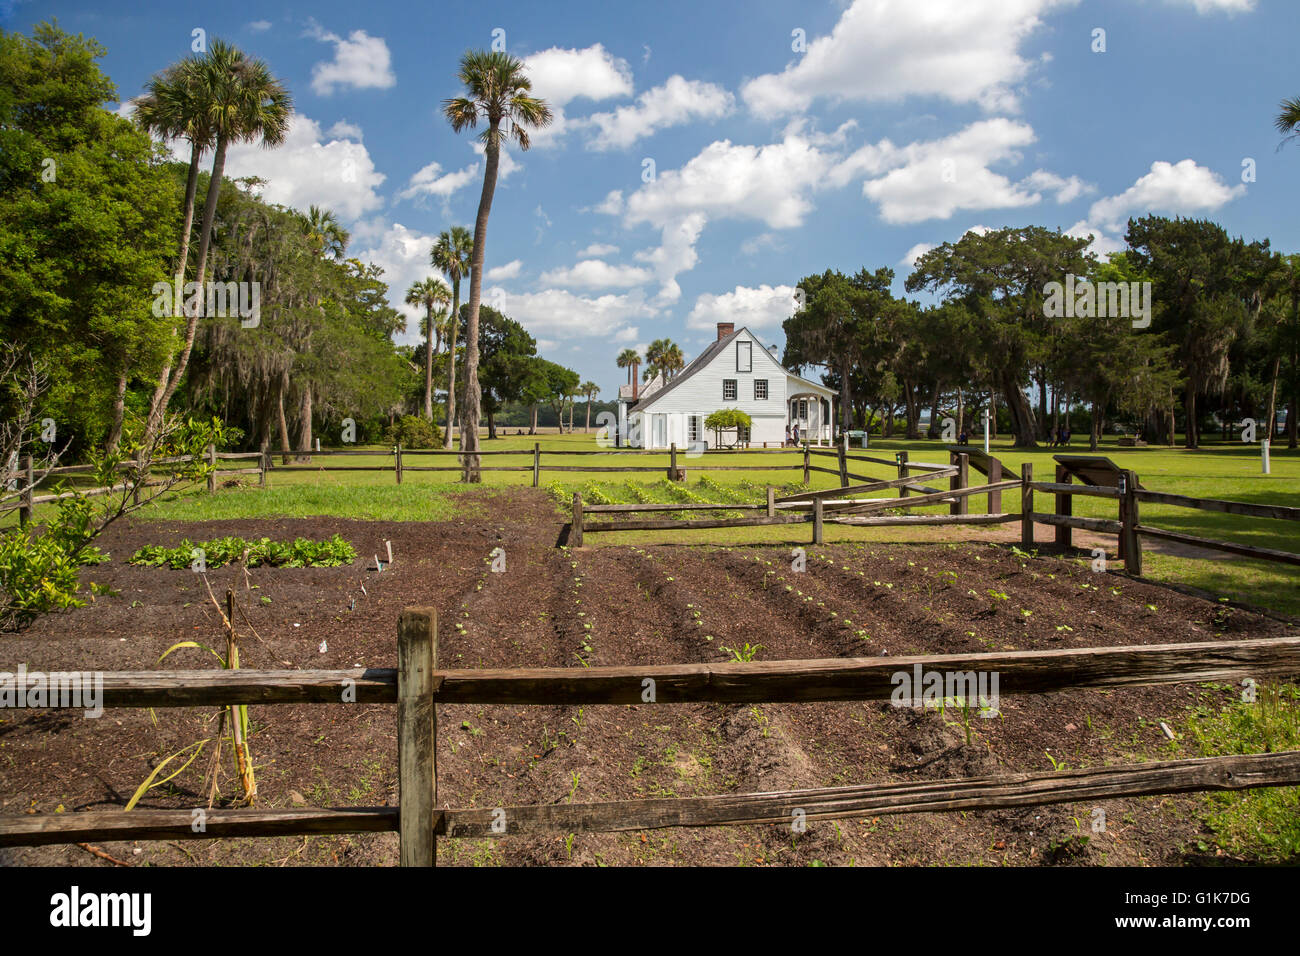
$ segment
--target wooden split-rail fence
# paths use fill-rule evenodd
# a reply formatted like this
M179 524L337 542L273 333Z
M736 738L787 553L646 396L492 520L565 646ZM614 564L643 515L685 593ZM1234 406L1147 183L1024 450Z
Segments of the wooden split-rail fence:
M1187 759L1056 772L705 796L523 806L444 807L438 797L437 765L438 704L537 706L657 706L688 703L732 704L889 700L896 690L895 674L920 666L931 671L998 674L999 697L1087 688L1114 688L1193 682L1292 677L1300 672L1300 637L1140 646L904 657L515 670L437 668L437 612L417 607L403 612L398 623L396 669L141 671L103 674L103 706L110 708L301 704L396 703L399 805L382 807L109 810L0 816L0 846L29 846L122 840L182 840L397 831L402 866L434 866L438 836L490 838L521 834L636 831L668 827L771 824L904 813L985 810L1214 790L1300 785L1300 751Z
M22 487L18 500L19 526L25 526L33 519L34 509L38 505L55 503L74 496L91 497L107 495L130 490L133 485L126 483L36 495L36 487L52 478L91 474L96 470L94 465L59 466L43 470L39 476L32 456L26 456L21 465L19 481ZM258 452L238 453L217 452L215 446L209 445L202 456L176 456L155 459L148 464L148 469L198 460L211 465L206 477L207 492L215 493L218 478L257 474L259 486L265 485L269 456ZM257 459L257 467L218 469L219 462ZM140 467L139 461L129 460L121 463L116 470L126 474ZM141 484L146 487L158 484L155 480L147 479ZM136 485L137 501L139 489Z
M812 543L823 544L825 523L859 526L982 525L1021 522L1022 547L1031 548L1035 545L1035 523L1055 527L1054 544L1065 551L1073 546L1073 528L1118 536L1118 555L1129 575L1142 575L1142 538L1151 538L1268 561L1300 565L1300 554L1191 535L1143 524L1140 516L1141 504L1150 503L1285 521L1300 521L1300 508L1184 496L1144 489L1135 471L1123 469L1103 456L1056 455L1055 482L1035 482L1032 463L1025 463L1016 479L998 459L960 446L949 446L950 463L910 461L907 452L900 452L894 460L848 454L846 441L834 452L805 449L805 484L811 470L837 475L840 486L777 497L769 485L766 503L656 503L601 505L584 504L579 493L574 493L568 544L582 547L586 534L597 532L734 528L812 523ZM694 511L752 511L764 513L739 517L667 518L591 521L591 516ZM1074 516L1073 496L1108 498L1118 502L1117 519ZM850 461L897 467L898 478L877 480L848 471ZM1002 510L1002 494L1020 489L1021 511L1009 513ZM1034 492L1052 493L1055 505L1053 514L1035 510ZM948 504L949 514L899 514L891 512ZM987 514L970 514L969 498L987 494ZM806 464L811 456L837 457L836 469ZM896 490L898 498L855 498L851 496ZM950 481L947 490L920 483L946 478ZM983 476L985 484L969 485L971 470Z

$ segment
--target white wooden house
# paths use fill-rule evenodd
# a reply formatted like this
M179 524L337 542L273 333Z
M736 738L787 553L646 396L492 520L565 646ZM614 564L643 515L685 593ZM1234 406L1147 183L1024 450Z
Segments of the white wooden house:
M674 443L680 448L717 447L717 436L703 425L710 413L727 407L745 411L753 421L748 433L737 435L735 430L721 432L722 443L776 448L784 445L789 430L797 426L800 443L833 444L835 391L787 371L776 358L774 346L767 350L747 328L735 329L733 323L718 323L716 340L674 377L664 382L657 376L643 388L628 386L621 387L618 402L618 446L664 450Z

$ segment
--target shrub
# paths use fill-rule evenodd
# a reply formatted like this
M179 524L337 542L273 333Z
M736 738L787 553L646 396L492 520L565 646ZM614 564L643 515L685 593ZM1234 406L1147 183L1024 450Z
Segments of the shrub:
M391 445L400 443L405 448L441 448L443 437L440 427L419 416L407 415L398 420L395 424L388 426L384 434L386 442Z
M30 526L0 534L0 593L4 599L0 606L0 629L23 626L42 613L84 606L78 596L80 567L100 563L106 559L102 552L90 545L86 529L90 521L90 504L85 498L70 498L60 502L58 514L38 536Z

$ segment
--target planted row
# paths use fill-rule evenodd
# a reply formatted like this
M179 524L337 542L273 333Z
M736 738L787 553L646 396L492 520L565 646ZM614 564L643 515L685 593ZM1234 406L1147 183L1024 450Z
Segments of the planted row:
M237 560L244 560L247 567L266 565L281 567L323 566L328 567L350 564L357 558L354 546L337 534L324 542L299 538L291 542L280 542L265 538L253 541L233 536L215 539L197 544L185 539L176 547L144 546L129 558L131 564L145 566L167 566L178 571L192 566L196 549L201 550L207 567L218 567Z

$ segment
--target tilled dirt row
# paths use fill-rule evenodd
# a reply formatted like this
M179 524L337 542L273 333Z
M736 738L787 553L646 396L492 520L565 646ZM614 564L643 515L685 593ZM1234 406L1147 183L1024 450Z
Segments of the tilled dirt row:
M177 640L221 641L220 619L200 575L126 565L135 547L237 534L283 538L345 535L365 558L350 569L215 569L206 576L219 600L235 588L245 667L394 666L396 618L404 606L432 606L438 610L440 667L566 667L713 662L754 654L756 660L950 653L1155 643L1280 635L1287 625L1090 569L1086 563L1030 558L987 545L857 545L726 548L679 546L558 548L562 520L541 493L521 489L474 499L483 518L424 524L386 524L326 519L133 524L111 530L104 543L114 559L86 576L119 592L1 639L0 669L148 669ZM1224 699L1225 690L1180 686L1002 698L1000 718L894 708L888 703L439 708L438 782L441 805L486 807L806 788L1087 766L1190 753L1164 739L1157 722L1179 723L1194 702ZM806 832L768 826L440 841L440 862L462 864L1177 863L1199 835L1194 796L1110 803L1106 834L1089 833L1090 807L1072 806L961 814L906 815L808 824ZM11 710L0 724L0 813L47 813L120 807L160 759L217 732L213 713L192 709L108 712L101 720ZM365 806L396 803L395 710L388 705L255 706L253 744L261 806ZM395 836L361 836L103 845L110 855L131 863L389 864L396 861ZM210 745L188 770L141 801L142 808L206 805ZM8 863L102 863L76 847L8 851ZM203 650L183 650L167 666L215 667ZM380 573L366 568L391 540L396 562ZM222 798L234 796L227 752L220 762Z

